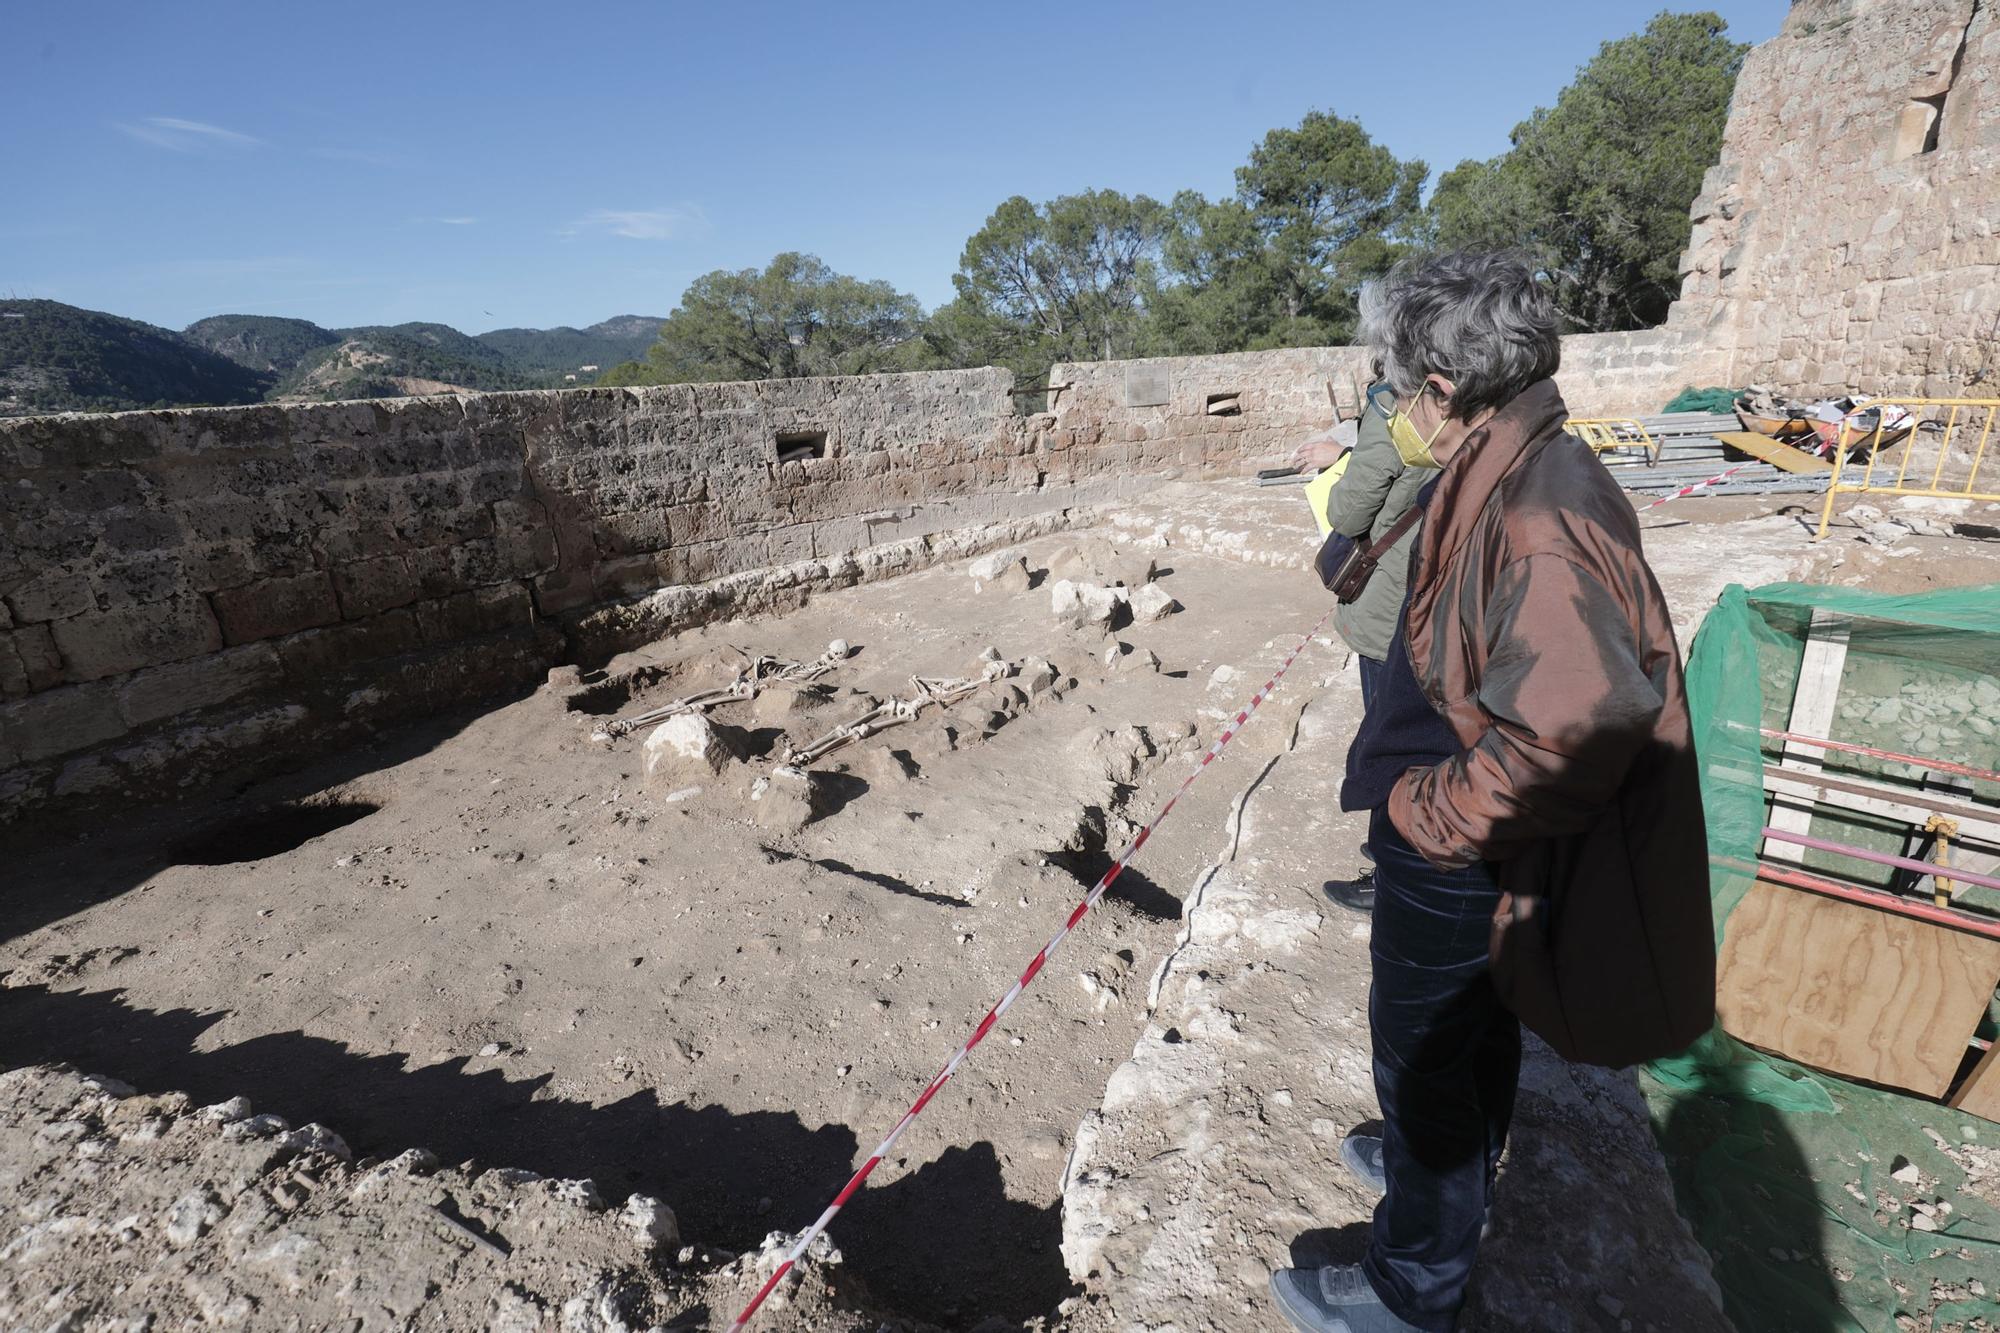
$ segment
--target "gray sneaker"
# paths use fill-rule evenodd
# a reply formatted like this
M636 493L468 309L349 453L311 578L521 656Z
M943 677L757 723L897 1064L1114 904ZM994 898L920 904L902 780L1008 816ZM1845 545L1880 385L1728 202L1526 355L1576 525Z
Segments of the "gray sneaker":
M1378 1193L1386 1191L1383 1139L1379 1136L1351 1132L1340 1142L1339 1155L1341 1161L1357 1179Z
M1400 1319L1383 1305L1357 1264L1306 1269L1287 1269L1273 1272L1270 1283L1275 1303L1288 1322L1303 1333L1418 1333L1416 1327Z

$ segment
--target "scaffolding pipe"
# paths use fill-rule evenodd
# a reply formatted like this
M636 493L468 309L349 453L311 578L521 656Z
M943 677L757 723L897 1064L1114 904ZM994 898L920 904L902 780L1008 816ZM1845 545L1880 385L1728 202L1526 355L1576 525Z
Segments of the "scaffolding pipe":
M1760 728L1760 734L1765 738L1844 753L1857 754L1908 764L1938 772L1945 772L2000 784L2000 773L1947 761L1924 758L1851 743L1804 735L1768 728Z
M1880 891L1841 884L1797 871L1759 862L1757 873L1759 878L1784 886L1804 890L1855 903L1879 910L1961 930L2000 940L2000 923L1971 916L1965 913L1903 898Z
M1892 855L1766 826L1761 835L1767 840L1792 844L1884 865L1905 869L1927 876L1935 876L1941 868L1947 870L1953 880L2000 891L2000 878L1904 857Z

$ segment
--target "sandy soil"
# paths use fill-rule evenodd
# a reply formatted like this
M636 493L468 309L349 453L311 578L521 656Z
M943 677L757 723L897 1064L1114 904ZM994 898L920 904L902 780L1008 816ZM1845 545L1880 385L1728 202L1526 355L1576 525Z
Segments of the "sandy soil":
M663 1199L699 1247L686 1259L618 1252L615 1226L579 1226L533 1295L549 1320L598 1274L642 1271L646 1319L719 1323L758 1280L749 1250L812 1219L1106 863L1322 609L1297 495L1245 486L1173 487L1118 516L1106 531L1150 547L1184 612L1117 631L1113 641L1158 654L1163 670L1103 661L1106 636L1057 624L1048 590L976 592L963 564L820 596L799 613L707 627L617 660L602 679L434 724L212 806L193 806L16 861L0 912L0 1044L8 1065L61 1061L198 1105L245 1095L258 1111L331 1126L359 1161L315 1166L335 1176L422 1146L460 1174L421 1190L475 1200L502 1227L509 1200L475 1191L496 1166L594 1185L608 1217L633 1193ZM1344 651L1324 640L1308 649L1286 688L1183 803L1109 899L834 1225L842 1287L805 1292L784 1323L874 1328L874 1309L958 1329L1062 1318L1084 1327L1162 1326L1267 1327L1260 1266L1350 1243L1368 1208L1330 1169L1333 1133L1366 1118L1365 927L1324 920L1318 882L1353 870L1360 823L1332 810L1356 698ZM1495 1242L1523 1259L1482 1282L1482 1327L1529 1328L1544 1305L1585 1328L1674 1278L1678 1222L1658 1207L1664 1183L1622 1088L1534 1066L1515 1159L1533 1153L1563 1190L1522 1189ZM1649 548L1686 635L1723 582L1818 576L1901 590L1994 577L2000 546L1977 533L1861 537L1851 525L1817 548L1779 498L1678 503L1649 520ZM747 790L783 750L924 676L970 675L984 649L1057 666L1059 686L1030 696L998 687L829 761L833 812L795 832L759 824ZM700 780L646 777L640 734L606 745L590 737L608 718L726 680L737 650L809 660L836 637L856 645L822 701L775 694L712 714L753 757ZM1224 1237L1227 1257L1165 1247L1153 1261L1066 1268L1062 1183L1095 1153L1124 1173L1106 1198L1143 1199L1148 1170L1194 1209L1178 1237ZM1105 1140L1108 1110L1143 1102L1112 1076L1168 1050L1187 1068L1182 1101ZM1619 1245L1564 1200L1624 1190ZM46 1112L99 1143L110 1105ZM117 1284L118 1266L81 1250L65 1281ZM1210 938L1182 906L1195 893L1236 923ZM67 1151L24 1158L14 1180L76 1169ZM1555 1209L1576 1245L1530 1263ZM1221 948L1229 973L1187 971L1190 942ZM1191 1142L1220 1145L1198 1178L1178 1178ZM134 1170L207 1171L194 1147ZM1207 1046L1176 1005L1237 1032ZM433 1253L407 1240L382 1251L422 1272ZM1181 1287L1169 1301L1134 1275L1161 1266ZM1130 1246L1175 1221L1164 1213L1127 1223ZM1073 543L1051 538L1028 549L1038 571ZM246 1283L225 1248L207 1271ZM238 1198L264 1177L230 1167ZM91 1197L72 1179L49 1197Z
M1046 592L975 595L962 566L827 595L789 618L712 626L611 665L650 682L629 708L726 680L729 646L805 660L841 636L859 650L830 680L879 696L906 689L908 675L967 675L984 648L1050 660L1073 685L996 719L972 702L925 721L860 748L837 779L840 809L793 835L760 828L742 794L771 758L745 763L699 789L645 781L639 735L606 747L587 739L605 717L570 710L551 692L334 764L216 811L185 811L178 828L118 832L20 864L6 910L0 1038L11 1062L62 1061L207 1101L244 1093L262 1110L332 1124L364 1156L423 1145L443 1157L595 1180L611 1202L636 1189L670 1201L688 1234L735 1249L808 1222L1060 920L1125 832L1140 773L1178 780L1195 742L1247 688L1210 690L1211 673L1230 661L1247 675L1267 637L1315 609L1309 590L1284 573L1177 555L1162 583L1192 610L1117 636L1162 658L1165 673L1102 666L1103 635L1059 628ZM1069 1290L1057 1251L1056 1187L1072 1129L1138 1031L1126 978L1149 971L1174 932L1177 898L1214 814L1195 800L1156 843L990 1045L931 1108L834 1232L852 1270L895 1309L953 1323L1048 1312ZM735 703L715 712L770 757L786 722L800 740L865 702L845 693L815 712L787 717ZM1151 756L1096 738L1136 724L1153 737ZM1104 979L1094 997L1079 987L1084 968Z

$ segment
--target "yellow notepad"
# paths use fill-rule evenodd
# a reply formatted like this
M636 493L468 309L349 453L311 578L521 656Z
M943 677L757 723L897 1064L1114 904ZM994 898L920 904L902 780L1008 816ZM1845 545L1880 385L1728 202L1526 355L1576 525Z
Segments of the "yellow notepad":
M1330 494L1334 486L1344 474L1352 454L1351 448L1329 467L1324 469L1305 484L1305 494L1323 540L1332 530L1326 518L1327 507Z

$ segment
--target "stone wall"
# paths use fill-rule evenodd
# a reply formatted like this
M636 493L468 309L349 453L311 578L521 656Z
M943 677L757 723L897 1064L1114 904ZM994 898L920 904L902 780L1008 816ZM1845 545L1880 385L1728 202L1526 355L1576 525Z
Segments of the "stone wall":
M1052 371L1050 404L1057 434L1095 448L1123 441L1149 463L1179 462L1215 467L1235 459L1247 464L1277 465L1305 437L1333 423L1335 398L1349 402L1367 381L1368 359L1364 349L1334 346L1116 362L1058 364ZM1726 369L1726 357L1691 328L1672 326L1653 330L1565 337L1558 380L1573 414L1582 416L1654 414L1686 385L1714 383Z
M1144 490L1151 477L1234 465L1230 437L1193 447L1059 428L1051 415L1017 413L1005 371L974 372L30 418L0 424L0 821L131 796L173 796L262 773L390 724L528 687L558 660L592 664L675 620L798 600L817 579L852 579L920 564L935 534L958 532L950 551L976 550L979 529L1016 537L1021 522Z
M1122 443L1147 460L1215 463L1221 460L1269 461L1286 455L1303 437L1332 423L1334 393L1346 402L1366 380L1367 359L1362 349L1341 347L1290 349L1116 362L1058 363L1050 372L1049 404L1057 435L1090 448Z
M1796 0L1779 36L1753 50L1739 79L1721 155L1694 207L1695 231L1683 260L1684 290L1670 321L1728 351L1727 382L1761 381L1803 396L1858 391L1954 396L2000 392L2000 81L2000 5L1991 0Z

